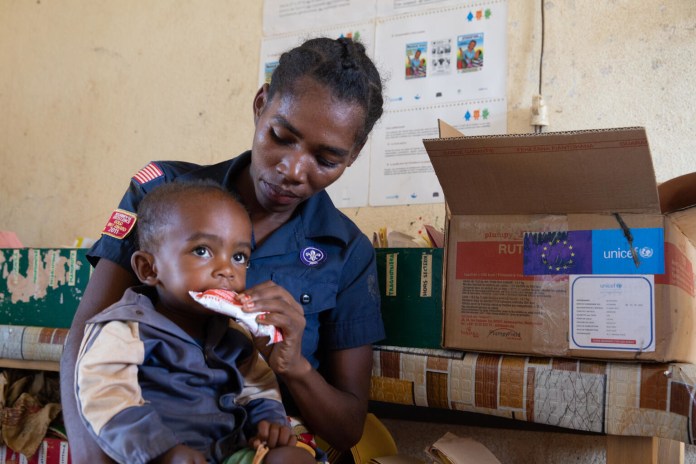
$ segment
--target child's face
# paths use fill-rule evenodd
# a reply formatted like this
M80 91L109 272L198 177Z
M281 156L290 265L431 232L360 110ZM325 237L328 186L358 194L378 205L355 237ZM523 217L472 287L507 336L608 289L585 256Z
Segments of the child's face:
M251 251L251 223L248 215L241 205L223 194L218 192L211 194L201 194L190 196L172 208L167 228L160 240L158 248L154 253L154 267L157 277L157 286L160 302L165 306L172 309L188 307L203 311L202 307L193 301L188 292L193 290L198 292L216 288L242 292L245 287L246 273Z

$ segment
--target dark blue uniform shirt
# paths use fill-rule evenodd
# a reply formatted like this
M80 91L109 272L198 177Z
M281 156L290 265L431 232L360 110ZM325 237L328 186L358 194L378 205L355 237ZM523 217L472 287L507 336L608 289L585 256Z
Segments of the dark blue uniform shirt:
M247 288L270 279L284 288L303 306L307 323L303 336L302 352L314 368L320 368L322 353L361 346L382 340L385 336L380 310L380 302L374 250L370 242L357 226L334 206L327 193L322 191L301 204L291 219L273 233L261 244L252 248L251 265L247 274ZM234 192L236 176L250 163L251 153L247 151L238 157L208 167L185 162L155 161L134 176L128 190L119 204L119 209L134 214L140 201L147 192L158 185L176 180L213 179ZM93 266L101 258L106 258L130 270L130 257L136 249L135 232L132 227L123 238L103 234L87 254Z

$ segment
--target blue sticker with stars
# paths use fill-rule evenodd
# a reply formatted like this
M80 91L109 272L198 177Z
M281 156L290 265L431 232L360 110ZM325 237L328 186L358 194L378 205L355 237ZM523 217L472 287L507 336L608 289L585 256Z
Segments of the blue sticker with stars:
M619 229L583 231L530 232L524 234L523 267L524 275L612 274L664 274L664 230L660 228L631 229L632 248L623 230Z
M584 274L590 274L592 270L592 231L559 231L557 232L533 232L525 233L524 240L523 258L524 262L523 269L525 275Z

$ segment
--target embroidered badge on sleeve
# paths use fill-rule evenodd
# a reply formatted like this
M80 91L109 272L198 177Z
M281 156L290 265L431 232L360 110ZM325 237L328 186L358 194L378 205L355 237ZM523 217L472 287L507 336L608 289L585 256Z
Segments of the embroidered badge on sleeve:
M164 175L161 169L153 161L144 167L133 176L133 178L137 183L141 185L163 176Z
M119 239L124 239L131 231L138 217L133 213L120 209L116 209L112 214L102 232L103 235L107 235Z

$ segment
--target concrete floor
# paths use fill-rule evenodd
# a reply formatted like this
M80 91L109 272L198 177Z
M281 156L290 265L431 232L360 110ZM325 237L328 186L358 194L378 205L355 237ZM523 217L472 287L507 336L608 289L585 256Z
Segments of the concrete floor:
M427 418L429 411L421 411L404 418L402 413L395 414L391 411L378 410L373 411L390 431L397 445L400 454L418 458L427 463L431 462L428 458L424 450L448 432L464 437L468 436L478 441L488 448L502 464L604 464L606 460L606 436L593 434L569 433L560 428L540 426L475 414L457 414L453 416L446 413ZM686 445L685 464L696 464L696 445Z

